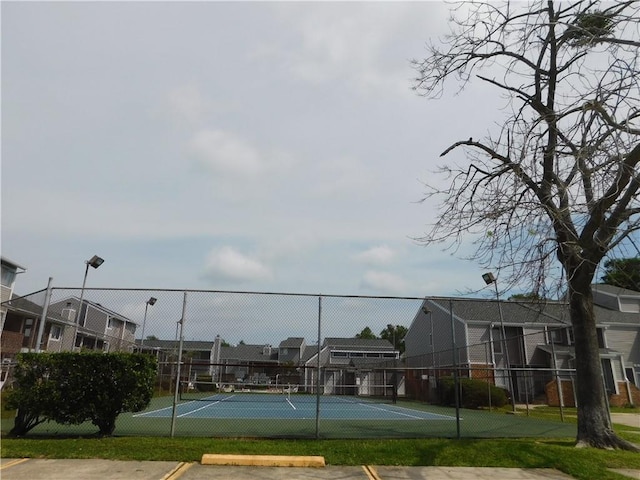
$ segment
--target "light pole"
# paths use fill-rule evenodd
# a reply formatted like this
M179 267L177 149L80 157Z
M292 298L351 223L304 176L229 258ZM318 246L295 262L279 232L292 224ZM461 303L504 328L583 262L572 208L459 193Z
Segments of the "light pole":
M149 305L153 306L156 302L157 298L153 297L149 297L151 298L146 302L142 329L141 340L140 346L143 347L145 338L144 335L147 316L147 310Z
M74 350L78 332L78 328L80 323L80 316L82 312L83 301L86 282L88 274L89 266L90 266L96 269L104 263L104 259L94 254L90 259L85 261L86 266L81 291L78 313L76 317L73 339L73 342L71 346L71 350ZM86 318L86 309L85 311L85 320Z
M487 285L493 284L495 288L497 304L498 304L501 331L502 343L502 347L504 354L506 371L508 379L508 383L511 394L513 412L515 412L515 392L513 386L513 380L511 375L509 354L505 331L503 314L496 277L494 276L492 272L488 272L481 275Z

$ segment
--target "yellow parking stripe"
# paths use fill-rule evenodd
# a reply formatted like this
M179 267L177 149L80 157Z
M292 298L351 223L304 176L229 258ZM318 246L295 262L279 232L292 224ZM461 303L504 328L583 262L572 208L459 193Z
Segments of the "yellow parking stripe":
M184 462L180 462L175 468L164 476L161 480L176 480L186 472L193 465L192 461L191 463Z
M377 472L373 466L362 466L362 467L366 474L369 479L370 480L381 480L381 479L377 473Z
M25 462L29 460L29 458L24 458L20 459L17 459L0 465L0 470L14 466Z

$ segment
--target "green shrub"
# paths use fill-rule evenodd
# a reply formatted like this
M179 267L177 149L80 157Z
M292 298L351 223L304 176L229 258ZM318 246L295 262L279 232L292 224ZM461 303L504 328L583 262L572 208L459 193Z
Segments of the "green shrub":
M148 405L153 393L156 368L155 358L144 354L90 352L84 353L63 352L59 353L28 353L19 355L15 375L15 389L9 393L5 409L18 408L12 435L23 435L43 421L51 420L63 424L79 424L89 420L99 428L99 434L111 435L115 428L115 422L119 413L140 411Z
M504 406L507 402L507 396L505 391L500 388L481 380L466 378L461 378L458 380L459 390L459 405L464 408L474 409L491 406L498 408ZM453 377L443 377L438 380L439 404L449 406L455 406L455 386ZM488 402L490 397L491 403Z

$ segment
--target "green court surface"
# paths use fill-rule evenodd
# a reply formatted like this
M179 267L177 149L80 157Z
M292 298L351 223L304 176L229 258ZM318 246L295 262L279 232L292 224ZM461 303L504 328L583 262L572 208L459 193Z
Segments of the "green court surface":
M312 402L305 406L292 400L294 407L284 404L279 407L273 407L274 402L242 402L226 405L227 409L214 402L181 402L177 405L174 432L174 436L188 436L268 438L361 438L456 438L459 432L461 437L472 438L513 438L528 437L557 438L576 437L576 424L537 419L521 414L509 414L502 411L460 410L460 421L456 420L456 409L400 400L396 403L354 405L338 404L338 411L330 413L330 407L336 407L332 402L320 404L320 420L315 419L315 407ZM121 414L118 418L114 434L120 436L170 436L172 427L172 397L156 397L143 412ZM61 425L46 421L29 432L29 436L48 436L89 435L97 432L97 428L88 422L80 425ZM2 422L2 431L5 435L12 428L13 420L5 418ZM376 417L361 412L376 411Z

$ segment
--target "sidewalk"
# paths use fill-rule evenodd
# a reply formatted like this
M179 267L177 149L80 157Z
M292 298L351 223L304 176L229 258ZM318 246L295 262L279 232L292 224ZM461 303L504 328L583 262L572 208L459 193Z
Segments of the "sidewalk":
M611 413L611 419L612 423L621 424L638 428L640 428L640 414L634 413Z

